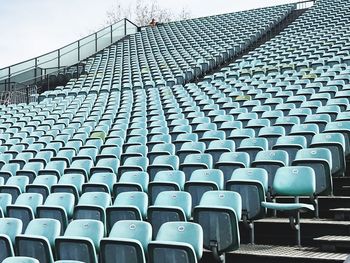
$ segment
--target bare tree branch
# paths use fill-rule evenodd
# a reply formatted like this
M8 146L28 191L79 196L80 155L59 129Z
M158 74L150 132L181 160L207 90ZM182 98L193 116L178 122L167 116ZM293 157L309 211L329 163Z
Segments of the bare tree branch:
M187 19L191 17L191 13L183 7L179 13L174 13L169 9L160 7L160 6L157 0L148 1L142 0L137 0L134 6L128 5L130 6L125 7L117 0L116 1L116 5L111 10L106 13L107 18L106 23L111 24L116 22L124 18L127 18L131 20L135 21L136 24L143 26L148 25L150 21L154 18L156 21L161 23L166 22L177 20Z

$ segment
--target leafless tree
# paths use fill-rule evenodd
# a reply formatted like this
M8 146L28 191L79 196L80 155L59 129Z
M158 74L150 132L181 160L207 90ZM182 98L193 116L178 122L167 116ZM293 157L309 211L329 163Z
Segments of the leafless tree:
M153 18L160 23L172 21L177 20L187 19L191 17L191 13L183 7L179 13L173 13L170 9L162 8L156 0L149 1L141 0L137 0L135 4L124 7L119 0L116 0L116 4L114 8L107 12L107 24L111 24L116 22L124 18L127 18L133 21L137 24L141 26L147 25Z

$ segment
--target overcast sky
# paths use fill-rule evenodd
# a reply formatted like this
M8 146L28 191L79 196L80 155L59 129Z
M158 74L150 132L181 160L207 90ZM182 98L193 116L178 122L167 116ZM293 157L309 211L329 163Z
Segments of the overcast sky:
M0 0L0 68L35 57L59 48L77 40L82 37L99 29L106 25L106 12L116 6L117 0ZM299 0L217 0L213 1L203 0L159 0L159 5L163 8L168 8L174 13L183 8L189 11L192 17L196 17L226 13L274 5L295 2ZM137 0L119 0L120 4L126 7Z

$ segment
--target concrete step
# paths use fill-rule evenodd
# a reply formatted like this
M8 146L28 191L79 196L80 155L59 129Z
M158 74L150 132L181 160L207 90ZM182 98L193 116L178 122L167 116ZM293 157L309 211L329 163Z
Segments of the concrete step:
M326 235L328 236L323 236L316 238L314 238L314 241L318 243L321 249L324 251L337 252L335 251L346 253L350 253L350 236L349 236L348 236Z

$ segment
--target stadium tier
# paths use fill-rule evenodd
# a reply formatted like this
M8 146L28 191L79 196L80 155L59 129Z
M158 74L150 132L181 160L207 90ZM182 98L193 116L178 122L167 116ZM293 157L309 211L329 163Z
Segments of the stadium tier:
M349 171L350 145L350 2L342 0L318 0L310 7L301 10L298 3L161 24L155 27L144 27L137 33L128 35L85 61L85 72L78 78L73 78L65 85L43 92L36 103L0 105L0 262L80 263L148 262L153 263L238 262L339 263L345 261L350 250L350 175Z

